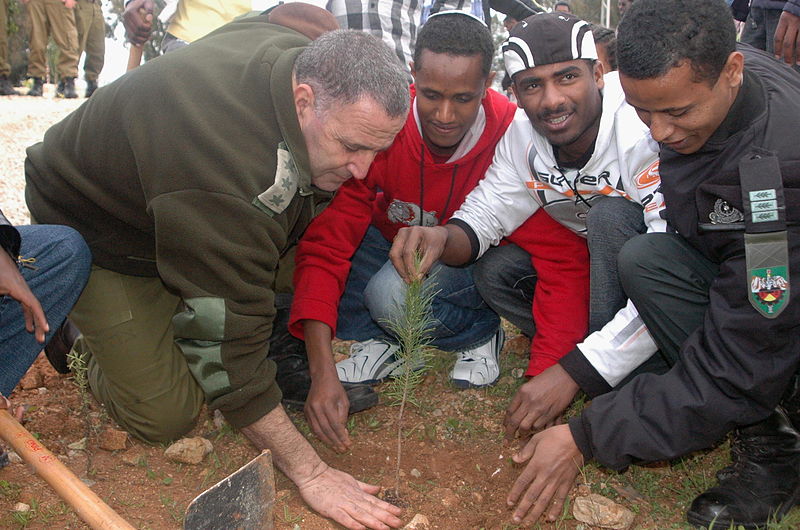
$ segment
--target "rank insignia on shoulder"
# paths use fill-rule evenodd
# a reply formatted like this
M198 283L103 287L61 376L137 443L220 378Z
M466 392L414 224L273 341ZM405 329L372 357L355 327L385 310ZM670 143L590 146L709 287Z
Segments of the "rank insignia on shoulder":
M276 214L282 213L290 204L298 188L299 176L292 157L284 142L281 142L278 147L277 154L277 163L275 177L273 185L263 192L259 194L253 202L258 208L267 213Z
M743 221L744 218L743 213L731 205L726 201L722 199L717 199L714 204L714 211L709 214L709 218L712 224L729 224Z
M751 303L761 312L766 315L775 315L779 313L788 300L789 296L789 283L786 277L788 276L786 267L776 267L756 269L750 269L751 280L750 284L751 298Z

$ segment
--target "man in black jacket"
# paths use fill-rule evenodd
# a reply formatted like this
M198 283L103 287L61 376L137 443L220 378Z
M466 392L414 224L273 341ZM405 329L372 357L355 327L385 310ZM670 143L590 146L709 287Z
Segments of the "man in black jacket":
M733 464L718 473L720 484L696 498L688 513L689 522L706 526L752 528L780 518L800 500L800 387L797 374L800 363L800 304L790 298L790 280L800 274L800 234L796 226L800 199L800 162L795 133L800 116L800 75L751 46L736 47L734 26L723 0L638 0L623 19L618 32L618 65L626 98L661 144L660 172L668 222L678 234L646 234L629 241L620 256L620 275L628 297L633 300L670 369L665 375L642 374L618 391L598 397L577 419L535 435L515 459L529 462L512 489L508 502L518 504L514 519L535 520L547 507L550 518L557 516L581 463L591 458L620 471L635 462L671 459L711 445L733 430Z

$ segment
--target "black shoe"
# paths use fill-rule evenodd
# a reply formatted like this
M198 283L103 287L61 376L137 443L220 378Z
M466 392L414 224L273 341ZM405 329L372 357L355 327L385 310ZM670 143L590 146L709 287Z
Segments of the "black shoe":
M719 484L700 495L694 500L687 514L687 519L690 523L714 530L742 527L752 529L763 527L770 521L778 521L794 506L800 502L800 435L793 427L784 411L779 407L772 415L762 422L735 430L732 445L733 464L720 473Z
M88 98L95 92L98 87L97 81L93 80L87 80L86 82L85 97Z
M75 84L74 86L75 78L73 77L63 77L59 83L56 93L56 97L61 98L65 98L70 99L77 98L78 96L75 90Z
M13 87L10 81L6 75L2 75L0 78L0 95L20 95Z
M64 322L54 334L44 349L47 358L50 363L57 372L63 374L67 374L71 372L68 364L68 355L80 334L78 329L68 318Z
M43 78L33 77L33 84L31 88L27 93L28 96L40 97L43 96Z
M277 364L276 381L283 394L283 403L287 408L302 409L306 402L311 385L311 380L305 343L289 333L288 328L289 312L288 308L278 308L276 316L273 322L273 332L269 342L269 358ZM342 383L346 392L350 403L348 413L352 414L376 406L379 400L378 395L369 385Z

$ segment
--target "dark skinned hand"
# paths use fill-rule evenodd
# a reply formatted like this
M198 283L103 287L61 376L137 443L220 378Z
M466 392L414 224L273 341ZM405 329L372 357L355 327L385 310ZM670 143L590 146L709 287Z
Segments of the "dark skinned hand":
M521 436L555 425L559 417L567 408L578 391L579 387L566 371L558 364L554 364L521 386L513 398L506 412L504 421L505 435L506 440L512 440L517 434Z

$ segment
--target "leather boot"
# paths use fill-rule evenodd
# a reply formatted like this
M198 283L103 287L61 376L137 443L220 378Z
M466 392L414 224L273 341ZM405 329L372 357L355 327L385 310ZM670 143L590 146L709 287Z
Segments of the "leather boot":
M283 403L287 408L302 409L306 402L311 385L311 379L305 342L291 335L288 328L291 299L283 295L279 295L276 301L276 315L273 322L273 331L269 341L269 352L268 357L277 364L276 381L283 394ZM377 405L379 400L377 393L368 385L358 384L343 384L350 403L349 414L359 412Z
M56 94L56 97L63 98L72 99L78 97L75 88L75 77L64 77L59 83Z
M97 81L93 80L87 80L86 82L85 97L88 98L93 94L98 87Z
M54 334L44 349L47 358L50 363L57 372L63 374L67 374L71 372L68 362L68 355L77 339L80 335L78 328L67 318Z
M6 75L0 75L0 95L19 95L19 93L14 89L12 84Z
M779 521L800 499L800 437L782 408L778 407L765 421L735 430L731 448L733 464L719 474L719 484L696 497L687 513L687 520L693 524L715 530L741 527L752 529L763 527L770 521Z
M39 97L43 96L43 78L33 77L33 84L31 88L26 95L30 96Z

